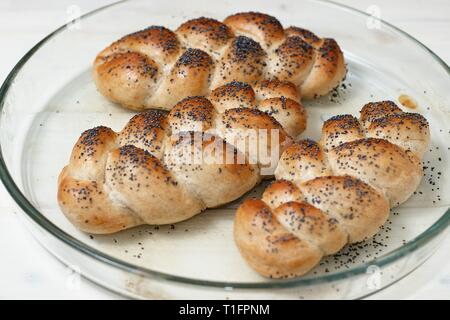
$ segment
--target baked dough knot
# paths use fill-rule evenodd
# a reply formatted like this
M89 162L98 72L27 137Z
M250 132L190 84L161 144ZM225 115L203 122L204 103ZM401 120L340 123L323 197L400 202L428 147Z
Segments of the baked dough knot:
M61 172L58 182L58 202L65 215L80 230L92 233L111 233L143 224L166 224L178 222L192 217L207 208L216 207L236 199L254 187L263 177L272 175L281 154L306 127L306 111L299 101L299 92L294 84L282 81L272 80L259 82L254 89L249 85L241 82L232 82L219 87L211 92L208 98L198 96L185 98L176 104L171 111L151 110L135 115L120 132L101 126L85 131L78 140L73 148L69 163Z
M248 12L231 15L222 22L209 18L202 17L185 22L174 31L161 26L152 26L144 30L130 34L113 43L98 54L94 62L93 75L98 90L107 98L127 108L138 110L153 108L168 109L186 96L207 96L213 89L232 81L241 81L252 85L265 79L275 79L292 82L301 92L302 97L311 99L328 93L345 77L346 71L343 54L335 40L327 38L320 38L307 30L296 27L283 28L276 18L262 13Z
M351 115L338 115L324 122L319 143L311 140L303 140L288 147L281 156L275 172L276 180L265 191L261 199L248 199L238 208L234 224L235 241L242 255L252 268L264 276L279 278L303 275L316 266L324 256L335 254L348 243L360 242L375 235L388 218L390 209L406 201L417 188L423 175L421 159L429 143L430 135L428 121L421 114L404 112L394 103L390 101L367 103L361 110L359 120Z

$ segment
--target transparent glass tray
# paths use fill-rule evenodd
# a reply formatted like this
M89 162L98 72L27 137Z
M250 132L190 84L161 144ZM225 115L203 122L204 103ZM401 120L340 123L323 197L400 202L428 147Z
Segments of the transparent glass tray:
M40 42L19 62L3 85L0 92L0 137L1 149L0 174L4 184L24 213L24 221L39 241L60 259L90 279L117 292L133 297L152 298L360 298L375 292L402 278L421 264L432 254L444 237L450 221L449 143L450 131L449 67L428 49L408 35L392 26L349 8L323 1L245 1L236 6L233 1L221 1L211 5L209 1L194 0L189 2L178 1L128 1L101 8L54 32ZM424 160L425 174L419 189L405 204L393 210L389 221L375 238L346 248L340 254L328 258L305 277L287 280L272 280L261 277L248 267L239 254L232 238L232 226L235 209L243 199L217 209L209 210L185 222L174 225L140 227L109 236L94 236L80 232L67 221L59 209L56 200L57 175L68 160L71 149L82 131L98 125L105 125L119 131L133 113L110 103L97 92L91 77L91 64L98 51L122 35L153 25L162 25L174 28L187 19L204 15L221 19L234 12L256 10L276 16L285 26L294 25L311 29L319 35L336 38L344 50L349 72L344 84L331 94L316 101L304 101L308 112L308 129L301 137L319 138L322 121L333 115L345 113L357 114L362 105L370 101L389 99L396 101L401 94L407 94L417 102L417 108L408 111L423 113L430 122L432 137L430 149ZM242 197L259 196L264 184Z

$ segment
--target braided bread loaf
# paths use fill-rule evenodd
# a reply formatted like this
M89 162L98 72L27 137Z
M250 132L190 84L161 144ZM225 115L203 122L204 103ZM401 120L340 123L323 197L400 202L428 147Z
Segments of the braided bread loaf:
M242 255L253 268L262 275L276 278L297 276L308 272L326 255L334 254L347 244L361 241L374 235L388 218L389 209L404 202L417 188L422 176L421 158L429 142L429 127L426 119L419 114L402 112L393 102L385 101L365 105L362 109L359 120L350 115L335 116L324 123L320 144L310 140L304 140L287 148L281 157L275 173L277 180L266 189L261 200L248 199L239 207L235 218L234 229L235 241Z
M113 43L98 54L94 62L93 75L98 90L109 99L131 109L140 110L152 108L167 109L186 96L205 96L213 89L231 81L240 81L253 84L264 79L277 79L294 83L301 91L302 97L311 98L325 94L338 85L345 76L346 72L343 55L337 43L332 39L323 39L306 30L294 27L284 29L278 20L266 14L249 12L232 15L225 19L224 23L204 17L185 22L174 32L163 27L153 26L141 31L128 35Z
M58 182L58 201L62 210L71 222L81 230L92 233L111 233L142 224L165 224L178 222L189 218L210 207L215 207L236 199L255 186L261 179L262 170L268 165L260 155L275 155L274 163L268 163L275 167L281 152L272 153L274 148L282 150L293 142L289 134L296 135L305 130L306 116L303 106L298 103L299 93L293 84L274 80L264 82L257 86L255 92L250 86L243 83L233 82L218 88L211 93L209 100L203 97L189 97L176 104L169 113L161 110L151 110L134 116L118 134L105 126L84 131L73 149L69 164L62 170ZM271 135L266 141L257 141L258 149L267 148L263 154L259 149L253 156L246 147L251 142L244 132L267 130Z

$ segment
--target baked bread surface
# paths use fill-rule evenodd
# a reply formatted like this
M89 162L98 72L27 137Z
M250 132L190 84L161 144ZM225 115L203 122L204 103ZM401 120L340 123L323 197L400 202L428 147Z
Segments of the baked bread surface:
M208 98L198 96L185 98L176 104L171 111L151 110L135 115L119 133L102 126L85 131L74 145L68 165L60 173L58 184L58 202L64 214L77 228L90 233L111 233L142 224L166 224L178 222L192 217L207 208L216 207L236 199L252 188L277 165L280 153L293 142L293 138L304 130L306 125L306 111L299 101L299 94L295 86L286 82L273 80L259 83L254 89L246 83L231 82L214 90ZM266 140L254 142L252 135L267 134ZM265 155L274 155L273 163L266 161ZM257 150L251 153L250 145L256 146Z
M99 53L95 60L93 68L93 77L99 92L112 101L130 109L139 110L155 108L168 110L179 101L188 96L206 96L214 89L232 81L240 81L253 85L260 81L275 79L292 82L301 92L302 97L311 99L326 94L337 85L345 77L346 71L343 54L335 40L326 38L320 38L309 31L295 27L284 29L277 19L267 14L248 12L229 16L223 22L203 17L187 21L173 31L161 26L152 26L144 30L130 34L116 41Z
M390 209L406 201L417 188L423 175L421 159L429 143L430 136L428 121L421 114L404 112L391 101L367 103L361 110L359 119L349 115L335 116L325 122L322 128L322 137L319 143L311 140L302 140L288 147L282 155L275 172L276 180L265 191L261 199L248 199L238 208L234 223L234 233L235 241L242 255L252 268L264 276L276 278L293 277L303 275L316 266L323 256L335 254L348 243L360 242L375 235L388 218Z

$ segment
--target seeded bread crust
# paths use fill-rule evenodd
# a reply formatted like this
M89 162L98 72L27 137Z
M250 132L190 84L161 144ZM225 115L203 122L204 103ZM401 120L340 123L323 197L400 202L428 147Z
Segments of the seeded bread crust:
M428 121L419 114L404 112L391 101L367 103L361 110L359 119L349 115L334 116L323 124L320 143L310 140L302 140L288 147L282 155L275 172L276 180L265 191L261 199L246 200L237 210L234 225L235 241L242 255L252 268L264 276L276 278L293 277L303 275L316 266L323 256L335 254L346 244L362 241L373 236L386 221L391 207L395 207L406 201L417 188L423 175L421 160L430 138Z
M343 54L335 40L319 37L306 30L294 27L284 29L276 18L262 13L248 12L229 16L223 22L203 17L187 21L173 31L161 26L154 26L128 35L113 43L99 53L94 62L93 77L99 92L112 101L130 109L139 110L154 108L169 110L179 101L188 96L206 96L214 89L232 81L241 81L253 85L266 79L292 82L304 98L311 99L328 93L345 77L346 71Z

